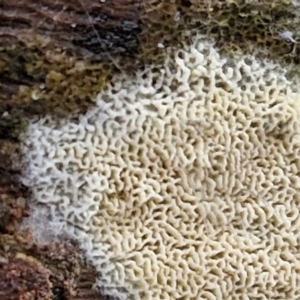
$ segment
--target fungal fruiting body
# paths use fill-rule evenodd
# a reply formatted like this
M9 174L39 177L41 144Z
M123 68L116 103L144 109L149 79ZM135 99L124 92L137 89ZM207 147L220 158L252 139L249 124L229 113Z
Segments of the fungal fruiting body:
M192 44L170 52L162 66L152 66L130 78L118 76L98 95L95 107L77 120L62 120L59 124L49 117L31 122L23 143L24 165L23 182L32 189L31 207L37 211L41 205L48 209L48 223L60 224L60 228L79 241L89 260L101 274L95 284L105 295L123 299L190 299L299 299L300 268L298 250L300 196L299 192L300 146L299 90L292 80L287 79L283 68L275 63L249 55L233 59L219 55L212 42L198 36Z

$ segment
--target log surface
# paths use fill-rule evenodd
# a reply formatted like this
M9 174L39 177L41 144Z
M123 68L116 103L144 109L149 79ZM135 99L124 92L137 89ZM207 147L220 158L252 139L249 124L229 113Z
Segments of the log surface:
M2 0L2 6L0 6L0 44L15 42L19 40L34 42L34 38L42 37L45 43L49 43L59 47L63 47L84 53L101 53L109 51L111 53L134 53L138 44L137 37L140 31L139 22L139 11L141 7L139 1L133 0L111 0L103 2L92 0L77 0L73 1L63 0L56 1L50 0Z
M16 107L22 116L48 113L52 113L57 107L63 111L72 112L78 108L86 109L91 103L91 98L100 91L109 73L111 68L120 69L116 61L120 61L130 65L137 55L139 47L139 35L141 31L140 15L141 9L141 0L73 0L0 0L0 118L3 113L10 114ZM3 126L0 119L0 132ZM35 101L38 97L40 101Z

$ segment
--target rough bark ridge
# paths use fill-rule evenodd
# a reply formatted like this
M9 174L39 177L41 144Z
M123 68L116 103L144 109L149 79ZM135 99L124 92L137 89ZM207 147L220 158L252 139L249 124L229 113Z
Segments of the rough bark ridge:
M87 0L68 1L64 0L55 1L45 0L38 1L32 0L2 0L0 7L0 114L18 111L22 115L26 114L30 116L49 112L54 113L59 110L70 113L77 109L85 110L91 103L91 97L95 95L94 89L98 91L109 76L113 68L117 69L122 67L133 58L138 51L138 36L140 32L139 13L141 5L137 0L111 0L106 2ZM61 86L59 88L57 82L61 82Z
M112 0L108 1L80 0L71 1L63 0L57 1L43 0L39 1L31 0L2 0L0 31L2 43L7 42L10 44L17 40L30 41L34 42L37 37L48 38L44 43L50 43L57 47L67 48L83 54L87 52L98 53L102 55L115 53L127 55L132 55L137 51L138 40L137 36L140 31L139 26L139 13L140 5L139 1L131 0Z

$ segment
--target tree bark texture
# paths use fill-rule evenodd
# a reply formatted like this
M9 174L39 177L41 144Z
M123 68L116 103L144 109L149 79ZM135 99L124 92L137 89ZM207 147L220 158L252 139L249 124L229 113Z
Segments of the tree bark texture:
M137 51L139 27L139 12L141 5L137 0L111 0L107 1L81 0L70 1L66 0L53 1L49 0L2 0L2 7L0 11L0 43L10 43L18 41L33 42L36 38L41 37L45 43L50 43L55 47L65 48L82 54L91 53L103 55L108 51L111 53L123 53L127 55L133 54Z
M121 56L123 63L130 61L137 54L139 45L138 36L141 30L139 19L141 4L140 0L111 0L107 1L85 0L70 1L66 0L0 0L0 115L13 112L14 116L16 111L23 116L60 111L61 112L73 112L77 109L85 110L91 103L91 99L109 79L113 68L119 68L117 61Z

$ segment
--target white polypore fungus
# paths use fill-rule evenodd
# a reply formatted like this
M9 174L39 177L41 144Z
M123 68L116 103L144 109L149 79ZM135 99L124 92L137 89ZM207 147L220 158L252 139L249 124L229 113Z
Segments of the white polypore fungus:
M88 257L101 274L96 284L104 293L122 299L195 299L298 299L300 295L299 233L300 183L300 142L299 93L276 64L249 56L233 60L220 56L211 43L198 38L194 43L170 55L162 67L154 66L132 78L119 78L97 97L97 105L78 121L65 120L59 127L49 117L32 123L24 140L25 167L24 182L33 189L32 207L41 202L49 208L53 220L64 222L66 231L80 241Z

